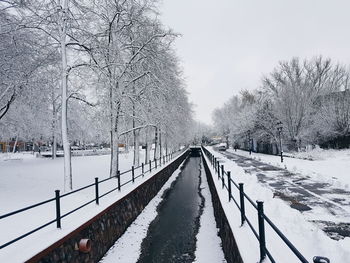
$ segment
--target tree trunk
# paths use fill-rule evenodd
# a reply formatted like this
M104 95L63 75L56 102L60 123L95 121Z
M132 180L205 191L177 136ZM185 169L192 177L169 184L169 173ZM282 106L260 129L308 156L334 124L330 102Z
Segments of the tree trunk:
M113 173L112 174L113 170L112 172L113 168L112 170L113 164L114 149L113 144L114 146L113 130L113 126L111 126L110 135L110 145L111 153L110 168L110 177L114 176L112 175Z
M150 153L152 144L153 143L149 142L149 135L148 128L146 128L145 135L145 141L146 145L145 154L145 164L147 164L149 162L150 158Z
M167 157L168 153L168 141L167 134L165 134L165 154Z
M135 118L136 113L135 110L135 105L133 101L133 118L132 122L133 134L133 153L134 151L133 160L133 165L136 166L134 167L139 166L140 159L139 156L139 131L136 131L135 128L136 127ZM134 88L134 94L135 92L135 86Z
M111 146L112 152L113 153L111 157L111 172L110 177L116 176L119 168L119 148L118 146L119 142L118 138L117 129L114 129L113 134L113 141Z
M161 129L159 129L159 157L162 157L162 153L163 155L162 150L162 140Z
M135 167L139 166L140 162L140 158L139 141L139 135L140 131L135 131L134 148L134 161L133 163Z
M73 189L72 178L71 160L71 156L70 145L68 137L67 114L67 82L68 78L67 65L66 42L67 19L68 7L68 0L62 0L62 8L61 31L61 46L62 68L62 103L61 112L62 110L61 117L62 118L61 125L62 139L64 154L64 191L68 191Z
M18 141L18 136L17 134L16 138L13 148L13 153L17 152L16 151L16 149Z
M113 175L113 158L115 153L114 152L114 146L113 148L114 142L114 134L113 130L114 124L113 126L114 121L113 110L113 88L111 84L109 87L109 95L110 119L110 143L111 153L110 170L110 177L114 176Z
M53 109L52 116L52 144L51 148L52 152L52 159L56 159L57 147L56 127L56 123L57 117L55 101L54 91L52 89L52 105Z
M55 134L53 134L52 150L52 159L56 159L57 155L57 138Z
M124 136L125 142L125 152L129 152L129 134L125 134Z
M155 133L155 140L154 155L154 160L157 159L158 149L157 151L158 143L158 129L156 126Z
M112 163L112 169L110 177L116 176L117 175L118 167L118 154L119 152L118 141L116 140L115 139L112 147L113 148ZM113 136L116 137L118 136Z

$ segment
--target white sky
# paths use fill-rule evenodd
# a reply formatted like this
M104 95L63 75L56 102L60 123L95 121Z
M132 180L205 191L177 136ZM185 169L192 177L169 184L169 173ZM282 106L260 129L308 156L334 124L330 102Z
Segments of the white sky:
M289 59L295 56L310 58L321 54L343 64L350 64L350 0L164 0L160 7L164 24L182 35L176 42L175 46L182 63L187 83L187 89L190 94L190 100L195 104L196 118L201 121L210 124L213 109L220 106L234 94L238 94L240 89L253 89L258 87L263 74L269 74L279 61Z

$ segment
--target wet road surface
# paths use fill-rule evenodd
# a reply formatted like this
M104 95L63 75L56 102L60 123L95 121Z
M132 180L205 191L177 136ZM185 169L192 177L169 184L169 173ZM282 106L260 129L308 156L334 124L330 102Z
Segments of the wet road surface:
M314 181L308 176L297 173L292 173L285 169L260 162L256 160L228 152L220 152L228 158L244 169L246 173L257 176L259 182L273 190L274 194L274 198L279 198L289 203L290 207L308 215L309 220L317 225L331 238L337 240L342 239L346 237L350 237L350 192L343 189L337 188L327 183L322 183ZM326 220L320 220L320 215Z
M147 236L143 241L141 247L141 254L138 262L141 263L184 262L182 263L193 262L195 257L194 253L196 246L196 237L199 227L199 219L203 209L204 199L200 192L200 157L192 157L187 160L181 173L170 189L165 195L164 199L158 208L158 216L150 225Z

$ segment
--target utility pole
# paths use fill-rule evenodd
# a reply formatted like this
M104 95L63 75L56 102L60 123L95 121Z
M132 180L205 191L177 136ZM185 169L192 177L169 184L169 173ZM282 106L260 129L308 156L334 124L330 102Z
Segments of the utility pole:
M282 134L283 126L282 122L279 121L277 124L277 128L279 136L280 149L280 153L281 163L283 163L283 151L282 138Z
M248 130L248 141L249 153L251 156L252 150L251 147L252 149L251 144L251 132L252 131Z

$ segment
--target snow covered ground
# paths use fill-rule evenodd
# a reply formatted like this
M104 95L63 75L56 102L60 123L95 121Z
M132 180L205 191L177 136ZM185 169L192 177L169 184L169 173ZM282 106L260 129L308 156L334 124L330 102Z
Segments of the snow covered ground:
M63 158L53 160L33 157L20 154L7 158L3 158L0 162L0 215L49 198L54 197L54 189L63 189ZM124 196L153 175L157 170L152 169L152 173L148 173L142 178L138 178L134 184L129 184L122 187L122 191L101 198L99 206L93 203L82 209L62 219L62 229L57 229L55 223L1 250L0 255L0 262L22 262L61 238L76 228L120 198ZM43 224L55 219L55 206L53 202L0 220L0 243L2 244ZM93 183L95 176L101 180L109 177L109 155L98 156L72 157L74 189ZM94 188L92 187L61 199L61 215L85 203L94 199ZM121 162L120 167L121 171L130 169L132 161L132 154L123 154L120 158ZM100 195L117 186L117 180L113 179L100 184ZM122 182L130 179L130 173L121 176ZM18 249L22 252L17 253Z
M280 156L269 155L260 153L253 153L249 156L249 152L238 150L235 152L232 148L227 151L237 154L258 160L276 166L285 168L293 173L298 172L322 182L330 183L336 187L350 190L350 149L342 150L326 150L318 149L305 153L300 153L297 157L305 158L306 157L314 159L315 160L307 160L295 158L285 157L283 163L280 162Z
M234 181L238 183L242 182L245 186L245 192L250 196L252 200L263 200L265 203L264 209L266 214L288 238L305 257L311 262L313 257L317 255L329 257L332 262L344 262L344 259L350 259L350 238L345 238L338 241L334 240L329 237L320 229L316 225L304 218L300 212L291 208L287 203L278 198L273 198L273 191L259 183L258 178L249 174L245 173L244 169L221 154L214 151L209 147L212 152L220 161L225 166L225 170L231 171ZM227 191L222 189L221 184L215 177L214 179L219 195L242 255L244 262L256 262L259 258L259 245L257 240L247 225L240 227L240 220L239 211L232 202L228 203ZM270 227L265 222L266 232L266 239L267 247L277 262L300 262L286 246ZM257 211L246 201L246 214L252 223L255 229L257 229ZM233 194L236 200L239 200L238 191L233 187ZM278 157L274 156L267 156L267 158L274 158L272 162L278 162Z
M204 168L202 163L201 167L202 189L202 194L205 199L204 209L200 219L200 226L199 231L196 238L197 238L196 248L195 255L196 257L194 262L201 263L224 263L226 262L224 254L222 248L221 240L218 234L218 230L216 227L213 204L212 205L211 195L205 172Z
M54 160L43 158L37 158L33 155L29 153L0 154L0 214L2 214L54 197L54 191L58 189L63 193L63 158L58 158ZM94 178L97 177L101 180L109 177L109 169L110 155L95 156L72 157L73 185L75 189L85 186L94 182ZM120 159L120 171L129 170L132 165L132 152L130 153L121 154Z

